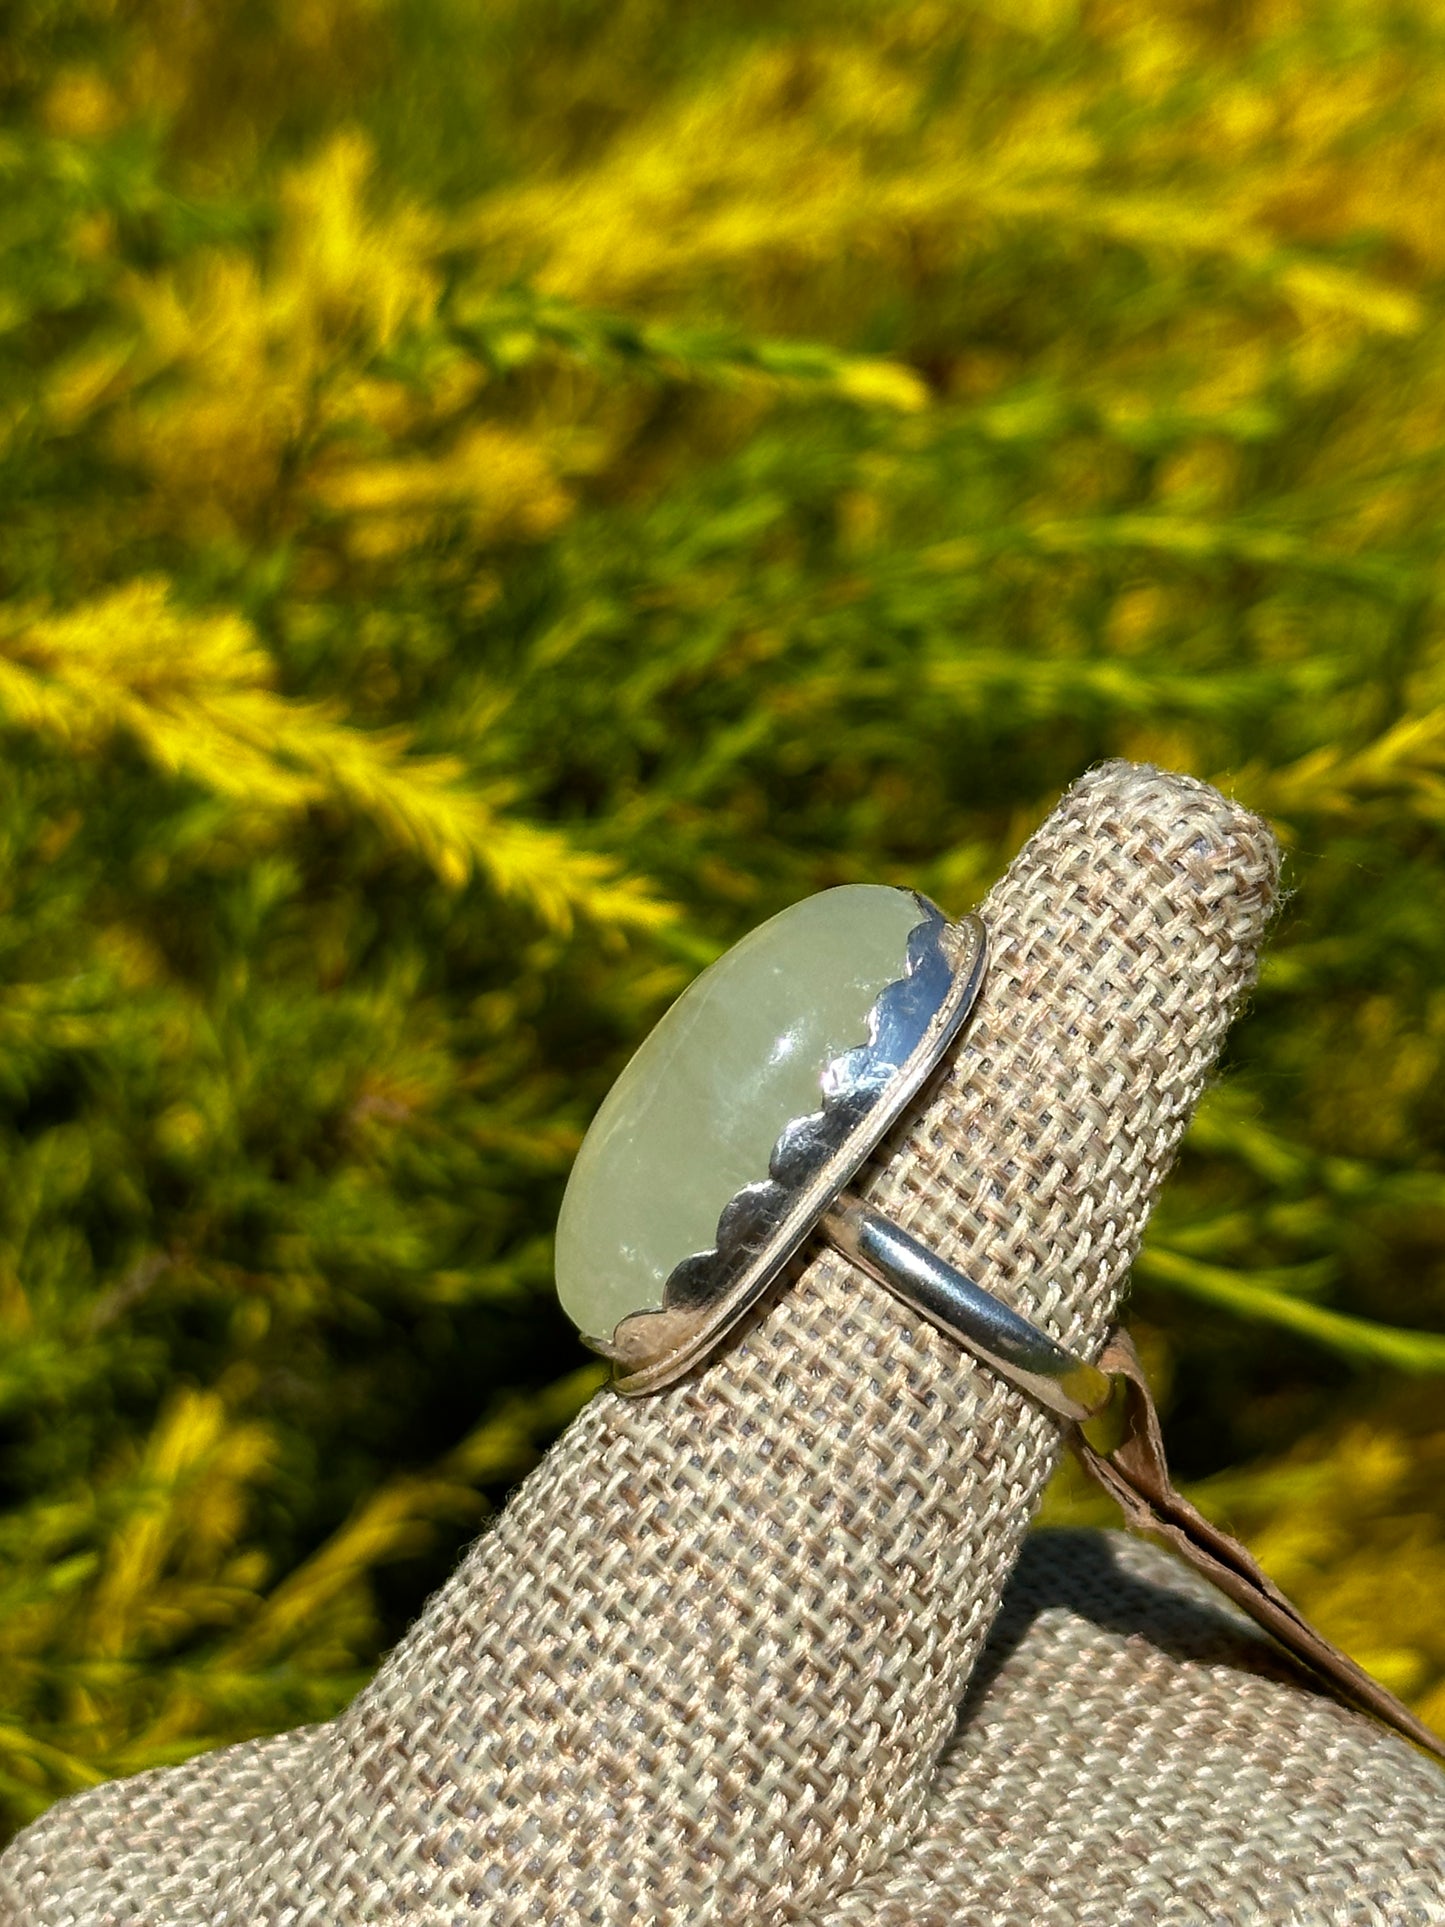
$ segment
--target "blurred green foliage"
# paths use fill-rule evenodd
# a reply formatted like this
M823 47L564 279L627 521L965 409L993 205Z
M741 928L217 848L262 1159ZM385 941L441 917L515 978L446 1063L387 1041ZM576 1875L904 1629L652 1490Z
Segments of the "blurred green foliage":
M1445 16L1429 1L1239 8L1223 0L977 5L850 0L287 0L9 0L0 34L0 1285L0 1805L12 1826L75 1786L336 1708L481 1520L600 1381L550 1300L550 1228L579 1133L625 1056L694 971L760 918L810 890L850 879L912 883L959 911L978 897L1067 783L1102 755L1152 758L1217 780L1278 823L1294 887L1262 985L1149 1235L1134 1302L1181 1468L1331 1632L1438 1722L1445 1718L1440 1372L1445 1360L1445 384ZM1054 1516L1088 1516L1090 1500L1065 1483Z

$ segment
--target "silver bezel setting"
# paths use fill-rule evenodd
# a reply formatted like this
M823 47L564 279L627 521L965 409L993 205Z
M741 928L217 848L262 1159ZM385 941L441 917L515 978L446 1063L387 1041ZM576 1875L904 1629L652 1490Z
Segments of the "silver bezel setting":
M905 975L883 988L869 1013L867 1040L834 1059L822 1073L820 1110L788 1121L775 1142L767 1178L735 1192L719 1218L715 1248L683 1259L667 1277L662 1307L630 1313L606 1339L584 1334L584 1342L613 1361L615 1388L633 1395L660 1389L696 1364L758 1298L878 1145L960 1032L977 998L986 962L986 932L976 915L951 924L935 904L915 891L921 918L908 937Z

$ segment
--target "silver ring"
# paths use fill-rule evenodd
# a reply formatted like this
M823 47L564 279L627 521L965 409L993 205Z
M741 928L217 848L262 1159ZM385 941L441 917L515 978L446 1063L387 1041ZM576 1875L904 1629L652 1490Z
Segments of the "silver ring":
M558 1293L586 1343L611 1361L616 1389L638 1395L670 1384L710 1352L810 1237L817 1234L1010 1381L1066 1420L1085 1422L1105 1410L1114 1395L1113 1378L1074 1354L847 1189L960 1035L977 1000L986 965L986 933L976 915L951 924L927 897L875 886L846 886L802 901L750 934L691 984L649 1036L603 1102L577 1156L558 1220ZM793 1093L810 1092L817 1108L793 1114ZM748 1116L735 1112L738 1089L747 1091ZM749 1048L766 1062L737 1062Z

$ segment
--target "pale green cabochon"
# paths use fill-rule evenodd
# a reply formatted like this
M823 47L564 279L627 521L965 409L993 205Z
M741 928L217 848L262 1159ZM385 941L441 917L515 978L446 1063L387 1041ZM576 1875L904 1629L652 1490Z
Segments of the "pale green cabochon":
M556 1283L561 1304L583 1334L606 1339L629 1313L662 1307L666 1278L681 1260L714 1247L719 1216L737 1190L767 1178L771 1150L787 1122L820 1109L822 1073L833 1059L868 1040L868 1017L882 989L907 974L908 937L927 915L913 893L884 886L847 885L820 892L784 910L750 932L697 978L656 1025L609 1091L583 1141L564 1195L556 1234Z

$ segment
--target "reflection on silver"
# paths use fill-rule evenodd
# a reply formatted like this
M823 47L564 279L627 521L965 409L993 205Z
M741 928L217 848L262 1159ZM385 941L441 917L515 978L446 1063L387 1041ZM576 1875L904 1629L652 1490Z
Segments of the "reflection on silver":
M820 1230L839 1250L1016 1385L1065 1418L1084 1422L1103 1412L1115 1394L1112 1377L1056 1344L1047 1334L870 1207L845 1192L821 1218Z
M821 1215L858 1171L956 1038L976 1000L987 954L984 927L974 915L950 925L936 905L918 895L920 920L907 941L906 974L882 990L870 1014L867 1039L832 1062L822 1075L820 1110L788 1122L774 1145L767 1179L740 1189L720 1214L715 1249L684 1259L667 1277L662 1308L636 1312L621 1320L609 1339L589 1336L585 1342L614 1361L617 1389L636 1394L666 1386L704 1356L754 1301L818 1223Z

